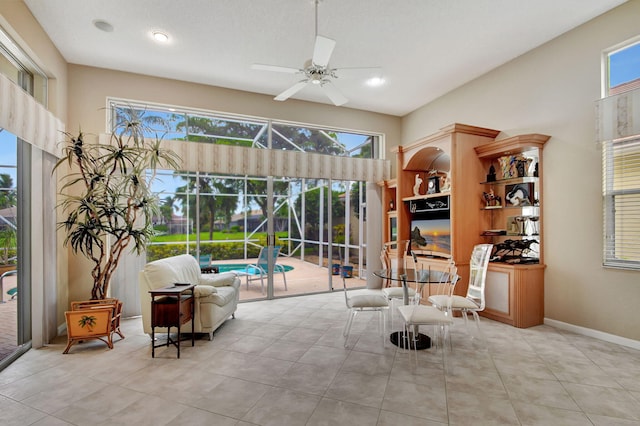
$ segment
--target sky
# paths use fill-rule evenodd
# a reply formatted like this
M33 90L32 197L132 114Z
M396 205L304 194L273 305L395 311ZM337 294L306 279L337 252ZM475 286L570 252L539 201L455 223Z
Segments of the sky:
M620 84L640 78L640 42L634 45L610 55L610 87L614 87Z
M14 188L17 184L17 176L16 172L17 158L16 137L12 134L5 130L1 130L0 133L0 173L8 174L12 177Z

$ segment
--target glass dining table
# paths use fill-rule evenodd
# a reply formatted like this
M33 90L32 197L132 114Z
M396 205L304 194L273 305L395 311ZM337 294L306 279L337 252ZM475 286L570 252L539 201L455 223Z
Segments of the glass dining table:
M428 269L414 269L399 267L398 268L384 269L373 271L374 275L383 279L399 282L403 289L403 301L404 305L409 305L408 283L416 283L417 287L416 291L421 292L424 285L429 284L437 284L450 280L448 272ZM407 343L410 349L414 349L413 342L415 341L416 349L428 349L431 345L431 340L429 336L418 332L414 341L413 336L405 337L405 331L396 331L391 333L390 338L391 343L402 348L407 348Z

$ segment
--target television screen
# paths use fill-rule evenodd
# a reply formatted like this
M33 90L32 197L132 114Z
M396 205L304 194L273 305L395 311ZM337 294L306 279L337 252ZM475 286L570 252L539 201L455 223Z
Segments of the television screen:
M411 221L411 245L412 249L421 250L436 251L451 254L450 219L446 219L415 219Z

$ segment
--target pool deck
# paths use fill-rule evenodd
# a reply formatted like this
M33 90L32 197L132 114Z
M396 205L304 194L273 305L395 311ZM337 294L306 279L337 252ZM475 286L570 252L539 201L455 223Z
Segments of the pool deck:
M326 267L321 267L315 264L297 259L284 257L279 257L277 264L292 266L293 270L285 272L287 285L287 290L285 291L283 277L281 273L274 274L274 297L283 297L325 292L330 290L329 283L329 273ZM245 277L241 277L241 286L240 301L261 299L266 298L266 278L264 282L265 288L264 295L261 290L261 284L259 279L250 281L248 285ZM366 285L365 281L357 278L346 278L347 288L362 287ZM250 263L255 260L246 260L242 259L237 261L229 260L222 262L212 262L212 266L219 264L245 264ZM342 279L337 275L332 275L333 284L334 290L342 290Z

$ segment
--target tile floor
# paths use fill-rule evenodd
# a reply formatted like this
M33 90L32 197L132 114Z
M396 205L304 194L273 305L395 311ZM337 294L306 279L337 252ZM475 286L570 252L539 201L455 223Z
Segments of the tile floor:
M69 355L62 355L64 341L27 353L0 374L0 425L395 425L621 425L640 424L640 352L545 326L521 330L483 319L484 342L470 338L460 318L453 328L453 353L447 353L445 372L441 350L425 350L416 357L388 343L384 346L377 332L375 316L357 316L348 349L343 348L342 327L347 316L342 293L338 293L240 304L235 320L229 320L217 331L213 341L197 340L194 348L184 345L180 361L175 358L175 348L161 348L152 360L149 337L142 333L140 318L123 321L126 339L116 341L113 351L98 342L73 346Z

